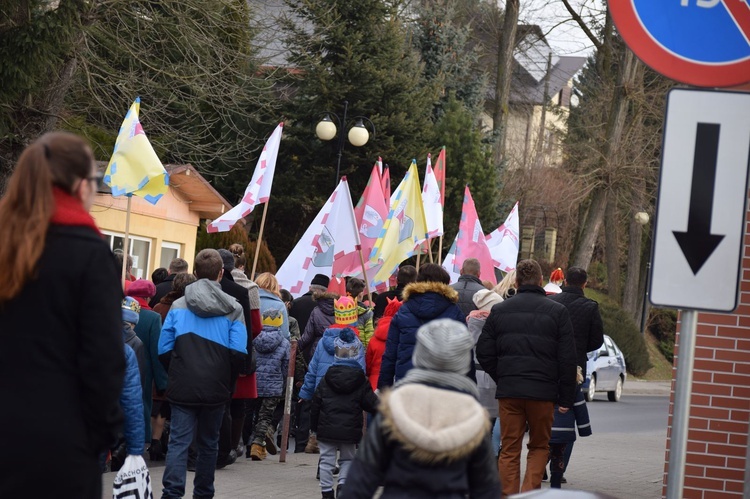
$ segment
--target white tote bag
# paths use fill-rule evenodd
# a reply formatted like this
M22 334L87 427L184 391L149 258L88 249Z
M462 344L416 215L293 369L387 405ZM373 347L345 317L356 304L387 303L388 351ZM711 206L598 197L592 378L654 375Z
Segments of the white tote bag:
M153 499L153 495L148 467L142 457L137 455L128 455L122 467L118 472L113 483L113 499Z

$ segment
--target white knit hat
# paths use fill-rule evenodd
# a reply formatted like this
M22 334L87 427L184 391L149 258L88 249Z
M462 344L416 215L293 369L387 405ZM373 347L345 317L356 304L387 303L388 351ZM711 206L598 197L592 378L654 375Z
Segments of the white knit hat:
M488 311L496 304L502 302L503 300L502 296L492 290L483 289L476 292L472 298L475 305L479 310Z
M426 323L417 330L417 339L412 358L414 366L435 371L450 372L466 374L472 358L471 351L474 345L471 335L465 325L457 321L449 319L439 319Z

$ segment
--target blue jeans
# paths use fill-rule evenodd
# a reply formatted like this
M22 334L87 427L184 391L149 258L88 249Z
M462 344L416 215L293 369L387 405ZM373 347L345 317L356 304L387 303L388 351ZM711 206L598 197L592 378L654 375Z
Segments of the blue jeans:
M185 406L172 404L170 435L165 471L163 477L163 493L162 498L180 498L184 497L187 469L188 449L195 435L197 443L197 454L193 496L197 498L214 498L214 478L218 448L219 432L225 407Z

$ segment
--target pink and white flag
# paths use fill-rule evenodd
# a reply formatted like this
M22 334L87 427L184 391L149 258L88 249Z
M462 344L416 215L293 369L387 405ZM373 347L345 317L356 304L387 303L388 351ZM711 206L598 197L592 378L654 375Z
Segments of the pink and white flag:
M251 213L255 206L267 202L270 195L283 127L283 121L277 127L267 141L262 151L251 180L247 187L240 203L206 226L209 233L229 231L238 221Z
M451 283L456 283L461 275L455 269L455 263L457 240L458 236L456 236L443 262L442 261L442 266L449 274Z
M496 267L505 272L509 272L515 269L516 267L520 245L520 229L518 209L519 203L517 202L503 224L497 229L490 234L486 236L486 241L493 259Z
M468 185L465 190L462 213L456 243L456 247L454 265L454 271L459 272L464 261L469 258L475 258L479 260L480 266L480 279L489 281L496 285L496 279L494 271L494 263L484 235Z
M280 285L295 297L307 292L311 281L317 273L332 277L334 261L355 252L360 242L349 189L346 177L342 177L341 181L276 274Z
M384 197L384 200L387 206L390 207L391 201L391 181L389 169L387 165L383 166L381 159L379 157L379 161L380 168L382 172L381 177L382 189Z
M389 210L384 199L378 163L373 166L370 178L362 195L354 210L355 217L359 234L363 256L369 256L382 229ZM333 267L333 275L338 276L353 276L364 280L361 262L358 254L354 253L336 260ZM368 282L376 274L380 267L366 259L365 266L367 272Z
M443 226L443 202L439 186L431 162L431 155L428 154L425 178L422 193L422 198L427 226L428 238L440 237L444 233Z

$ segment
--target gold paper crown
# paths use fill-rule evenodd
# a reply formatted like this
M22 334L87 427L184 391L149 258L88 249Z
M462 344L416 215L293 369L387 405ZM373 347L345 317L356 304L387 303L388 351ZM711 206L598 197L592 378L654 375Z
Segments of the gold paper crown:
M262 324L266 326L275 327L281 327L283 323L283 316L281 311L276 309L271 309L263 312L262 319Z
M343 324L347 325L356 323L358 319L357 306L356 301L350 297L344 296L339 299L334 301L334 315L337 324Z

